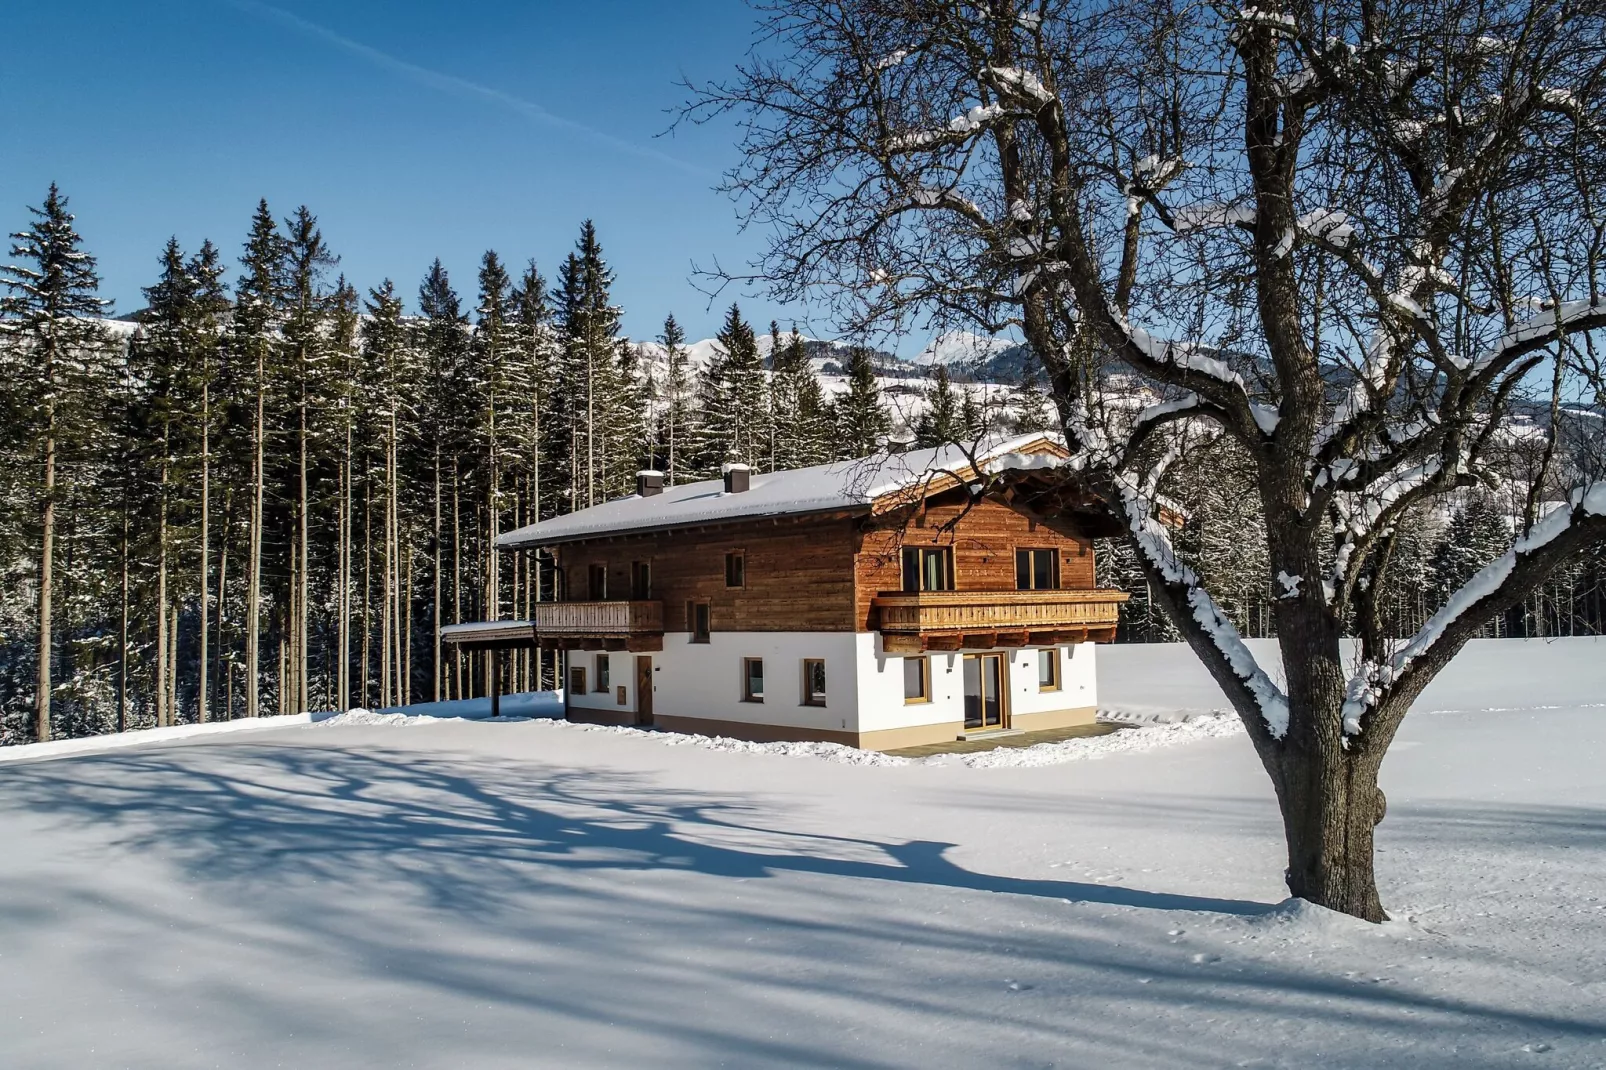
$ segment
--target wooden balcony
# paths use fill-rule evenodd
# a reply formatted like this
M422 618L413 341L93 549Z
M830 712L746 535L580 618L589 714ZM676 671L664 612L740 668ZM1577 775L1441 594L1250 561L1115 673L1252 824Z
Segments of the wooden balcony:
M538 603L533 607L535 632L538 645L545 649L574 649L656 651L662 649L664 625L663 602L654 600L582 601Z
M885 592L871 600L885 650L890 653L921 653L925 651L1059 645L1089 641L1106 642L1114 640L1120 605L1130 596L1119 590L1081 590Z

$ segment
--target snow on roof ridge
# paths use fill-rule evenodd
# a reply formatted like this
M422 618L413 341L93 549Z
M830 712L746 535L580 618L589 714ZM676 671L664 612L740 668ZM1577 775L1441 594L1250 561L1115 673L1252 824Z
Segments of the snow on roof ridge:
M754 470L749 491L726 495L722 479L717 478L665 487L661 493L645 497L631 494L502 534L495 544L502 549L535 547L608 535L670 529L745 519L850 510L867 510L878 498L916 486L938 474L968 468L971 452L979 462L1018 451L1038 440L1061 446L1059 435L1040 432L984 439L968 454L965 447L952 445L838 461L805 468L765 473Z

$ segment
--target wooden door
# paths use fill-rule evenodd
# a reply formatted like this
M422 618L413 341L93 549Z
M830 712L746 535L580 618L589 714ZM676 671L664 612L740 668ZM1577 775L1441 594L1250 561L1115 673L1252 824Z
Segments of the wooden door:
M644 726L653 726L653 700L654 696L653 659L649 656L638 655L635 660L636 668L636 725Z
M968 654L963 657L964 724L965 730L983 730L1004 728L1007 724L1006 696L1007 692L1006 672L1003 654Z

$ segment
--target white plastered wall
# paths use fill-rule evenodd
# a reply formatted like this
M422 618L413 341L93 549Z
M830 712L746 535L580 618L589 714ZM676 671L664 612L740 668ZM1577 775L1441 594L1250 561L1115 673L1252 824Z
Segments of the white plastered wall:
M858 731L858 716L855 680L856 646L854 632L717 632L705 643L691 643L689 633L665 633L663 650L652 654L655 672L654 716L686 717L837 731ZM826 660L826 703L823 707L803 705L803 660L816 658ZM763 703L742 701L743 658L764 659L765 694ZM629 709L634 711L635 695L631 691Z
M586 692L569 694L569 704L573 707L622 714L636 712L635 652L570 651L567 656L568 660L563 682L566 688L571 677L568 667L581 666L586 670ZM597 666L599 657L607 659L609 664L609 687L606 693L596 690L598 681ZM622 685L625 689L625 703L619 703L617 689Z
M859 720L861 733L964 721L962 652L930 652L930 702L906 703L903 696L904 658L882 652L878 633L860 633L857 637L859 649ZM1025 648L1007 652L1011 714L1027 714L1095 706L1097 702L1094 644L1087 643L1058 648L1060 661L1060 690L1039 691L1036 648Z

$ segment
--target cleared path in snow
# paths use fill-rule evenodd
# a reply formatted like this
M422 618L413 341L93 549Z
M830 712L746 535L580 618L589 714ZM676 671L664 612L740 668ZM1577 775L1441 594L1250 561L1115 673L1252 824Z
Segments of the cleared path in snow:
M1392 806L1378 841L1385 902L1404 921L1378 929L1312 910L1279 910L1280 834L1267 783L1241 737L1047 767L857 766L761 753L724 752L535 721L287 728L0 767L0 1067L705 1067L709 1066L982 1067L1324 1066L1587 1067L1606 1063L1606 786L1598 770L1606 747L1606 643L1491 646L1451 671L1467 677L1426 709L1518 706L1523 709L1409 717L1383 775ZM1181 680L1188 662L1151 647L1145 659L1103 650L1107 700L1176 687L1181 709L1214 709L1220 698Z

